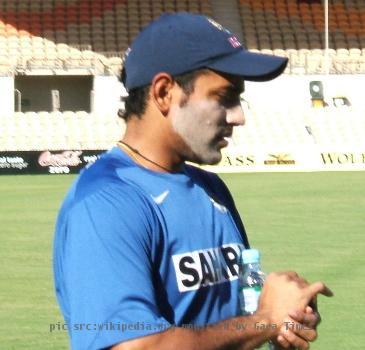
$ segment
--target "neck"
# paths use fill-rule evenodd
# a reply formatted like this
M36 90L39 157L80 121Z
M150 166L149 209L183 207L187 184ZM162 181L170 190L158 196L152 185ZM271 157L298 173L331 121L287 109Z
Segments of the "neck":
M132 125L128 122L125 134L121 142L121 148L129 154L134 160L138 164L151 170L159 172L168 172L172 173L181 171L184 163L183 159L177 155L175 151L168 145L168 133L165 133L163 129L156 131L153 127L138 125L139 126Z

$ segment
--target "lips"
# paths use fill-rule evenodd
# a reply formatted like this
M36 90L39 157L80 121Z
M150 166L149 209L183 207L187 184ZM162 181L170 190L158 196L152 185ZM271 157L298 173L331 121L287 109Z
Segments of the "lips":
M233 130L231 129L225 129L219 133L218 134L215 139L217 144L220 148L226 147L229 143L228 139L232 137Z
M228 139L233 135L229 134L223 134L225 135L220 135L217 140L218 145L222 146L223 147L227 146L229 143Z
M226 147L228 145L228 141L224 138L222 138L218 141L218 145L222 147Z

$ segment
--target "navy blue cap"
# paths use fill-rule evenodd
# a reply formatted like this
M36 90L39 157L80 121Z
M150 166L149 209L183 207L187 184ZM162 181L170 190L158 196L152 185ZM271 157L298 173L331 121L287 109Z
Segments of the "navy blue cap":
M148 85L157 73L166 72L174 76L189 72L197 69L208 68L221 72L241 76L246 80L253 81L265 81L273 79L283 72L287 63L287 58L251 52L246 49L231 32L209 17L182 12L173 14L164 14L141 31L127 51L124 64L123 81L127 90Z

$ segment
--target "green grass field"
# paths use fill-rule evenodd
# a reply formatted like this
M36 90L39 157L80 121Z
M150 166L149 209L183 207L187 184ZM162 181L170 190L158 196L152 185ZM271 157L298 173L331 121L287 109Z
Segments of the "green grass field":
M319 297L319 304L323 320L319 330L319 338L310 348L328 350L365 349L364 319L365 261L364 237L365 225L365 172L332 172L328 173L314 173L236 174L223 176L233 193L239 210L243 217L252 246L261 249L263 266L266 271L283 270L295 270L304 275L309 281L324 280L335 292L335 298ZM0 349L68 349L68 338L65 331L49 332L50 323L63 323L54 295L52 275L52 251L53 229L58 207L74 176L50 176L0 176L0 183L0 326Z

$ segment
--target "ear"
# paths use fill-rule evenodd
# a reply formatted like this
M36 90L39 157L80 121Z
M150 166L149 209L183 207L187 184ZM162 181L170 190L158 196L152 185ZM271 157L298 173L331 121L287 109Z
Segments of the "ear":
M172 94L174 85L174 81L172 77L167 73L162 72L157 74L153 79L151 85L151 91L150 89L151 96L155 104L162 114L165 116L168 114L170 107L172 99Z

